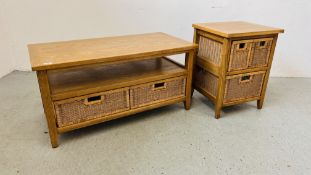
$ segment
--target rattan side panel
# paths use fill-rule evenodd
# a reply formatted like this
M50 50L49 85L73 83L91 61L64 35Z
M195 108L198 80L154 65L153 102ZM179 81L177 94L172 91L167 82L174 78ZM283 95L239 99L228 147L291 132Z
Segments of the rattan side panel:
M215 41L211 39L207 38L203 36L199 36L199 43L198 56L203 59L214 64L220 67L221 59L222 43Z
M266 38L264 39L260 39L254 40L253 45L253 47L251 55L251 59L249 65L249 67L258 67L267 66L269 57L270 55L271 48L273 39L271 38Z
M248 63L249 57L251 53L252 45L252 40L245 40L243 41L233 41L230 54L230 58L228 70L231 71L245 69L248 67Z
M130 106L129 103L129 88L125 88L121 89L115 90L95 94L88 96L80 97L67 100L64 100L56 102L54 104L56 112L58 127L62 127L70 125L75 124L107 115L128 110ZM102 100L101 102L93 104L86 104L84 100L92 96L101 96Z
M264 71L260 73L254 73L246 74L250 76L250 80L245 82L241 80L242 77L247 75L243 74L231 77L229 77L226 81L225 93L224 98L224 103L229 103L229 102L241 100L249 98L258 97L260 96L262 87L263 81L265 75Z
M218 77L210 73L202 68L198 66L196 66L194 74L194 82L195 86L203 90L209 94L214 97L216 97L217 93L218 81Z
M178 77L180 78L168 79L164 80L150 83L143 84L131 87L130 90L130 96L131 108L136 108L154 103L156 103L170 99L176 98L179 97L184 97L185 95L185 90L186 78L184 77ZM159 88L155 88L155 85L159 83L164 83L164 86Z

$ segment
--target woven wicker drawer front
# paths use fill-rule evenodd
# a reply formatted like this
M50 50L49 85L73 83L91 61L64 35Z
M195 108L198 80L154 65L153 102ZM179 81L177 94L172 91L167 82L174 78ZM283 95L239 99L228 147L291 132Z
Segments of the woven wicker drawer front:
M186 78L184 77L178 77L180 78L168 79L164 80L150 83L143 84L131 87L130 90L130 94L131 108L136 108L150 104L155 103L162 101L179 97L184 97L185 95L185 88Z
M201 58L218 66L220 65L221 59L222 44L216 41L210 39L203 36L200 36L199 39L199 43L198 56Z
M248 61L251 53L252 47L252 40L243 40L241 41L233 41L231 49L230 57L229 66L228 70L231 71L244 69L248 68Z
M243 70L243 69L259 67L267 66L270 54L273 38L261 38L263 39L247 40L237 41L233 41L230 56L228 71Z
M265 38L263 39L258 39L254 40L253 45L251 56L249 64L249 67L258 67L267 66L270 54L272 43L273 39L271 38Z
M256 72L254 73L244 74L232 76L227 78L226 83L224 99L224 103L229 103L229 102L241 100L260 96L264 77L265 76L265 72Z
M214 97L216 97L217 93L218 81L218 77L210 73L202 68L198 66L196 66L194 73L194 83L196 87L198 87L203 90L209 94Z
M129 110L129 87L120 89L94 94L87 96L70 99L59 101L54 103L55 108L56 112L57 122L59 127L62 127L74 124L93 119L107 115L123 111Z

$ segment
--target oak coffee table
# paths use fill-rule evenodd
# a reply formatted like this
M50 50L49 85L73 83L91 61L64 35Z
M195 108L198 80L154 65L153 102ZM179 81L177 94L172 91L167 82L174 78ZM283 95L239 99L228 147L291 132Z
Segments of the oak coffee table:
M174 37L163 33L150 33L134 35L100 38L58 42L35 44L28 45L29 52L32 69L37 72L37 77L40 89L43 106L48 126L51 143L53 148L58 147L58 135L65 132L126 116L155 108L180 102L184 102L185 109L190 109L191 101L191 94L192 74L194 54L197 45ZM185 53L185 66L167 58L166 56L178 54Z

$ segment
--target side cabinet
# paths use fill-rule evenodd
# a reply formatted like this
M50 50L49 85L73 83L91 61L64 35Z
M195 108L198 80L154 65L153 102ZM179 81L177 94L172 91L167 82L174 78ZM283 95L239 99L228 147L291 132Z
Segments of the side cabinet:
M263 103L272 61L277 39L279 33L283 32L283 29L279 29L243 22L221 22L219 23L211 23L193 24L194 29L194 42L199 45L195 61L196 63L194 71L194 88L214 102L215 106L215 118L219 118L221 113L221 107L243 103L249 101L257 100L257 108L261 110Z

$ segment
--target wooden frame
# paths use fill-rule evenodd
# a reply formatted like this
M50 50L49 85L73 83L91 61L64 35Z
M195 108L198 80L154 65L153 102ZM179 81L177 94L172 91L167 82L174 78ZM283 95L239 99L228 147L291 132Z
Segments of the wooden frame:
M55 117L55 112L53 103L51 97L51 93L48 80L47 71L37 71L37 77L40 90L41 94L41 97L45 114L49 131L50 138L52 147L54 148L58 146L58 135L56 122Z
M39 44L32 44L28 46L32 69L37 72L38 83L40 88L41 96L45 114L47 121L52 148L58 147L58 135L65 132L107 121L163 106L181 102L184 102L185 109L189 110L191 105L192 77L195 51L198 45L161 33L151 33L145 34L93 39L71 41ZM186 78L185 93L184 97L178 97L136 108L89 120L84 122L63 127L58 126L56 120L56 115L53 103L62 100L70 99L120 88L124 88L139 84L162 80L182 76ZM70 83L76 86L59 86L59 77L65 77L68 71L80 71L97 70L101 70L100 66L120 64L122 63L130 65L137 63L148 65L153 62L152 60L156 61L153 72L149 73L145 69L139 77L128 77L132 74L120 73L124 77L119 80L117 76L109 81L102 79L95 79L97 83L90 82L85 79L85 83L89 82L90 84L83 84L83 78L81 78L82 83L78 81ZM180 54L185 52L185 66L178 64L174 61L164 57L170 55ZM133 76L137 75L134 70ZM167 65L167 69L162 68Z
M269 58L268 63L268 68L266 72L264 80L261 94L261 98L258 100L257 101L257 108L260 109L264 106L263 105L264 100L267 87L270 71L272 65L273 57L277 41L278 35L274 35L271 49Z
M218 77L217 93L216 97L211 96L210 94L200 87L199 87L194 84L194 88L212 101L215 105L215 117L217 120L220 116L222 107L227 106L243 103L245 102L257 100L257 108L261 109L263 105L266 90L273 57L278 35L280 33L284 33L284 29L275 28L244 22L237 22L231 22L207 23L193 24L194 30L194 42L199 45L199 39L200 35L219 42L222 43L221 62L220 66L215 65L202 59L196 54L195 60L196 66L199 66L203 68L207 71ZM249 40L265 40L273 38L273 40L267 65L259 67L247 68L239 70L233 70L229 71L228 69L230 62L230 54L233 43L245 42L249 42ZM235 101L228 103L224 103L224 98L226 81L227 77L237 75L245 74L255 72L261 72L265 72L265 76L262 85L260 96L259 97L240 99L242 100Z

